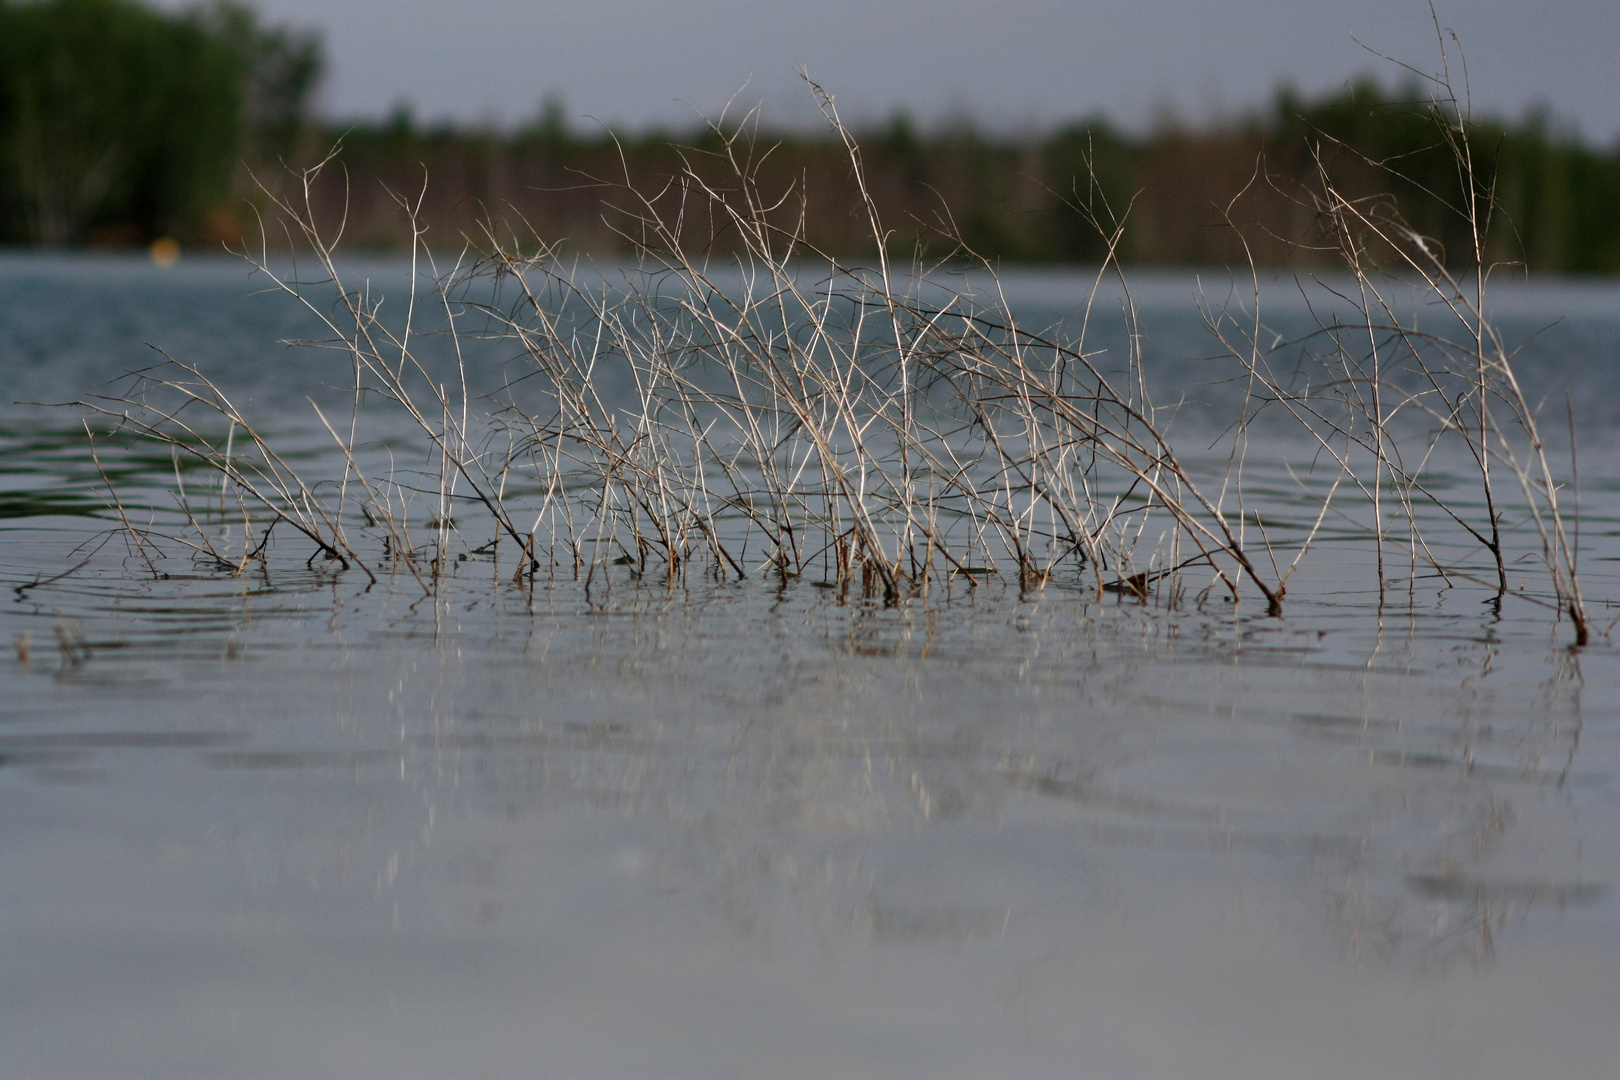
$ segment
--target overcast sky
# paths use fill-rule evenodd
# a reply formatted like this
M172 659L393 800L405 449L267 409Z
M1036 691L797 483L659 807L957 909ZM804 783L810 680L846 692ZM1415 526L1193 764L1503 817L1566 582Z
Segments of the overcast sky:
M1394 73L1359 43L1431 71L1438 67L1439 51L1427 4L1418 0L916 0L590 0L256 0L267 18L321 29L331 65L321 105L331 117L376 116L407 100L422 118L512 124L535 116L545 95L560 95L574 125L689 125L694 109L711 116L733 95L748 105L764 103L768 120L782 126L811 124L816 114L792 70L801 62L834 93L847 118L871 120L904 108L926 124L965 114L998 129L1038 128L1099 111L1136 130L1170 114L1195 123L1238 113L1265 101L1283 79L1312 92L1338 88L1359 72ZM1516 117L1537 102L1600 143L1620 139L1620 3L1615 0L1447 0L1437 4L1442 24L1461 35L1476 108Z

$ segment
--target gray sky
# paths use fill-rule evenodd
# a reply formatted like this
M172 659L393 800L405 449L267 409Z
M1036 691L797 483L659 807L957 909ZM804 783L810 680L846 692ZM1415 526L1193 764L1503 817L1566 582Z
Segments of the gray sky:
M768 122L809 125L816 113L792 69L801 62L834 93L847 119L873 119L903 107L926 124L965 114L998 129L1036 128L1098 110L1137 130L1170 113L1193 123L1236 113L1266 100L1285 78L1311 92L1339 87L1360 71L1394 75L1391 66L1361 48L1356 40L1429 71L1438 67L1438 46L1426 2L1415 0L1006 0L994 4L952 0L595 0L573 3L518 0L256 0L268 19L321 28L331 64L322 106L333 117L381 115L396 101L409 100L422 118L511 124L534 116L544 95L561 94L572 123L589 127L588 117L623 127L690 123L694 109L711 116L740 89L739 102L765 105ZM1603 144L1620 137L1620 3L1615 0L1446 0L1437 4L1442 22L1462 36L1476 108L1516 117L1536 101Z

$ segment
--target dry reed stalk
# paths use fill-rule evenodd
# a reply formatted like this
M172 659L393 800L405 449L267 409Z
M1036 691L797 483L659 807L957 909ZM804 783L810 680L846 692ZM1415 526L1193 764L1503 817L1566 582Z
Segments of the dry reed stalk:
M1301 424L1371 510L1381 595L1386 587L1386 491L1392 495L1407 521L1407 552L1414 571L1420 560L1446 577L1476 577L1467 568L1438 558L1419 524L1419 504L1430 506L1467 533L1489 555L1495 592L1538 598L1508 585L1503 501L1493 466L1501 465L1518 487L1550 581L1554 606L1571 619L1577 646L1590 640L1590 620L1576 574L1579 548L1535 410L1519 379L1509 349L1487 313L1487 290L1494 268L1484 258L1494 206L1492 180L1478 173L1468 137L1471 127L1465 99L1453 86L1446 37L1436 20L1442 71L1430 75L1403 64L1432 88L1428 109L1438 139L1457 163L1458 188L1453 197L1431 191L1464 220L1472 240L1465 279L1453 270L1439 244L1409 226L1390 198L1353 196L1336 181L1330 161L1335 153L1349 154L1391 179L1403 179L1399 162L1376 161L1325 137L1313 150L1317 166L1310 206L1353 277L1350 290L1328 290L1352 315L1317 324L1330 349L1316 355L1327 381L1297 391L1271 367L1262 343L1257 272L1250 261L1255 290L1253 322L1245 328L1225 310L1205 306L1205 322L1248 375L1251 403L1282 408ZM1459 444L1477 472L1485 519L1473 520L1431 488L1424 471L1444 444ZM1400 298L1404 293L1412 306L1444 313L1460 334L1420 325Z

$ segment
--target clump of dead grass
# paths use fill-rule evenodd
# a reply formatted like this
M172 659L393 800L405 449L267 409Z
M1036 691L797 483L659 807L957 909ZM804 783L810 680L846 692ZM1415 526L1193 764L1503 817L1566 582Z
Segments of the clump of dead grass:
M266 250L251 258L258 270L318 319L351 374L343 411L314 406L341 460L341 475L319 484L301 475L222 388L196 367L173 362L139 374L129 394L84 404L142 438L183 458L217 478L241 516L241 542L227 546L200 526L163 536L122 519L143 559L164 536L238 571L262 556L277 525L302 536L318 559L369 576L402 572L433 593L466 536L487 535L479 553L507 552L516 586L547 573L594 577L620 565L643 577L804 578L885 601L998 574L1032 590L1068 568L1092 590L1169 604L1253 592L1273 615L1281 610L1290 578L1328 517L1366 510L1383 594L1390 552L1443 574L1468 573L1433 553L1420 527L1419 503L1435 505L1490 553L1498 593L1507 593L1502 480L1515 488L1536 531L1554 602L1584 644L1590 632L1566 503L1535 414L1485 306L1491 269L1479 261L1492 200L1469 155L1466 112L1445 73L1432 77L1435 132L1457 154L1462 212L1479 240L1468 276L1379 202L1346 198L1324 165L1309 197L1355 282L1346 300L1355 317L1322 324L1317 360L1331 375L1304 386L1272 369L1255 269L1252 309L1205 306L1206 322L1249 380L1249 403L1234 427L1225 474L1201 483L1168 436L1173 411L1150 400L1129 284L1114 255L1129 215L1100 202L1078 206L1109 243L1074 336L1021 327L993 271L942 224L949 255L940 263L892 263L883 215L866 188L860 149L824 88L805 78L830 128L844 142L873 240L873 260L855 265L809 247L803 227L804 190L762 191L757 113L714 122L715 145L654 193L602 178L615 227L635 246L636 262L609 275L567 260L553 247L492 224L449 267L436 264L412 199L399 198L416 236L410 298L397 316L367 284L348 281L338 255L342 232L316 222L310 192L336 168L332 158L301 174L301 196L274 205L317 272L278 272ZM1260 408L1286 410L1308 433L1336 476L1297 539L1283 546L1246 515L1241 496L1249 428ZM1425 484L1425 464L1443 443L1457 443L1477 467L1486 513L1476 520L1451 507ZM426 447L428 465L403 474L367 453L366 418L379 407L405 418ZM494 400L479 395L464 346L495 340L522 358L526 371ZM1106 366L1086 338L1106 279L1121 289L1129 352ZM1387 265L1392 252L1402 276L1461 331L1447 335L1404 318ZM454 359L447 369L422 355L423 296L437 308ZM943 287L938 268L970 264L985 287ZM733 237L734 255L692 240L697 224Z

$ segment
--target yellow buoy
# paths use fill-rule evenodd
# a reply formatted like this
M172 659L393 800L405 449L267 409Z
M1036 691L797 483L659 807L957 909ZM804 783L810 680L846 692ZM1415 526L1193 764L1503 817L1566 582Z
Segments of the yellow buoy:
M153 242L150 247L149 252L152 261L161 267L171 267L179 261L181 252L178 242L170 237L161 237Z

